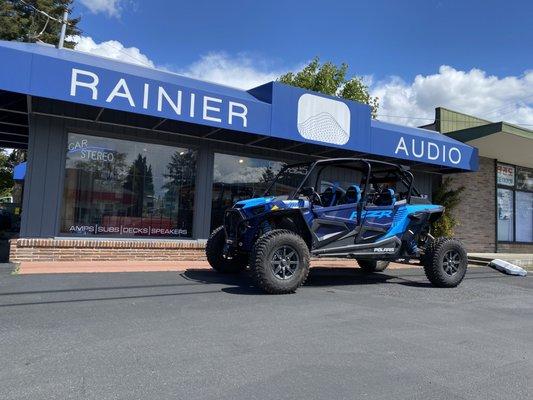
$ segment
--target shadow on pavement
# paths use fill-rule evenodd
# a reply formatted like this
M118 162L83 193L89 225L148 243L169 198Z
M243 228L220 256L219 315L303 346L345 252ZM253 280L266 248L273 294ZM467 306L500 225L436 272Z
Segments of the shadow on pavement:
M87 302L113 300L124 300L206 294L211 293L226 293L238 295L262 295L263 291L256 286L248 273L234 275L230 274L221 274L211 270L191 268L178 275L187 281L182 282L140 285L112 285L98 287L64 288L56 289L13 291L0 293L0 307L11 307L15 306ZM322 267L313 267L305 286L312 287L358 286L380 284L387 284L400 285L418 288L427 288L432 286L426 279L422 271L416 269L394 270L378 273L367 273L358 269ZM476 268L468 272L466 279L484 279L505 278L505 276L485 268ZM96 292L101 292L88 298L83 295ZM38 296L38 299L32 298L24 299L24 296ZM208 285L220 285L223 287L204 287ZM192 289L183 291L186 287Z
M228 274L218 273L212 270L200 269L189 269L180 274L183 278L187 280L204 284L218 284L232 286L228 288L222 288L221 291L226 293L237 294L247 294L254 295L263 293L259 288L255 287L248 273L234 274Z
M355 268L351 269L343 268L329 268L317 267L312 269L311 270L306 285L309 286L327 286L350 285L367 285L385 283L391 283L388 281L398 279L398 277L385 272L379 273L369 273Z
M186 292L178 293L170 293L150 294L146 294L127 296L119 296L97 297L77 299L55 300L46 301L28 302L0 304L0 308L7 307L37 305L54 304L69 303L92 302L98 301L121 300L127 300L149 298L167 297L172 296L195 295L202 294L217 293L219 290L213 290L209 291Z
M82 292L118 290L145 289L170 288L186 286L184 287L199 285L203 284L200 282L192 283L161 284L153 285L138 285L116 286L91 287L85 288L54 289L46 290L27 291L5 292L0 292L0 296L28 295L39 294L56 294L75 292Z
M415 287L427 287L431 286L420 273L403 276L393 275L385 273L368 273L356 269L315 267L310 270L310 274L304 286L319 287L323 287L347 285L397 284ZM255 286L249 274L222 274L209 270L203 270L189 269L181 274L185 279L206 284L219 284L232 286L228 288L222 288L221 291L232 294L251 295L255 295L264 293L260 289Z

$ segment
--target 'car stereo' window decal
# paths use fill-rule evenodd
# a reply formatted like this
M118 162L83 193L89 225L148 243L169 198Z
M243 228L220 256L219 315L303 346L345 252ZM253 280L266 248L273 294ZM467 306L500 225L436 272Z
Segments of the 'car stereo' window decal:
M342 145L347 143L350 137L350 111L347 105L342 102L310 94L304 94L299 98L298 105L297 127L301 136L307 139L333 144Z

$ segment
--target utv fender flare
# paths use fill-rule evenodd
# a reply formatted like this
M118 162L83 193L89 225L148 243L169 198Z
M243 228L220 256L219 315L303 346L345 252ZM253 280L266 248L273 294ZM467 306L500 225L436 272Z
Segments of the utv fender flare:
M428 224L432 224L441 218L444 212L444 208L439 210L428 210L423 212L417 213L410 215L411 219L415 219L417 216L417 214L425 214Z
M430 212L428 220L428 223L431 224L435 222L441 218L444 213L444 209L441 210Z
M302 237L310 250L312 246L312 234L309 227L306 222L300 209L287 209L283 210L272 211L267 214L267 218L275 225L276 229L283 229L291 231Z
M413 213L408 216L409 219L414 222L426 219L428 223L432 223L440 219L444 212L445 208L441 206L437 207L438 208L433 208L417 211Z

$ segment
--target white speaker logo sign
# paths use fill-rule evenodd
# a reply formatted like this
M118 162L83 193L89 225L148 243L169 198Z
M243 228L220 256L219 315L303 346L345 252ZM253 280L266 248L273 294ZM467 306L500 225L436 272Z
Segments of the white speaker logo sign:
M297 127L301 136L307 139L326 143L330 144L343 145L347 143L350 137L350 111L347 105L342 102L310 94L303 94L299 99L298 104Z

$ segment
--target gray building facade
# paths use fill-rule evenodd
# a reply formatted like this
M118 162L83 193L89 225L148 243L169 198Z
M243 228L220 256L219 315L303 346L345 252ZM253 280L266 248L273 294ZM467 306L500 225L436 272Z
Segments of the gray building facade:
M224 210L239 200L261 194L272 178L285 164L334 157L366 157L395 162L412 168L418 190L429 197L443 174L455 174L476 170L478 161L476 148L430 130L400 126L371 120L369 106L291 87L274 82L246 91L239 90L71 51L33 44L0 42L0 53L7 62L0 66L0 146L28 148L20 236L11 242L11 261L199 259L203 257L203 246L212 229L221 224ZM353 184L339 171L331 171L323 185ZM291 187L278 187L276 194L286 195Z

